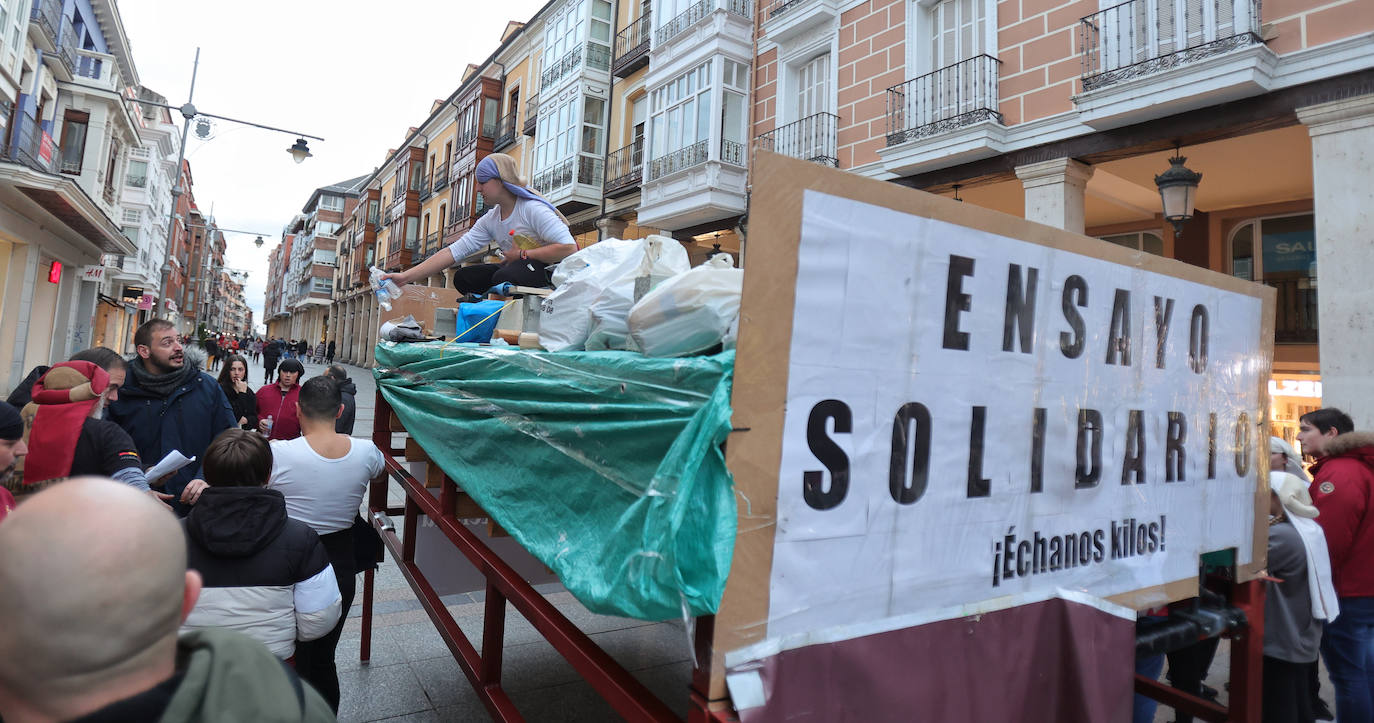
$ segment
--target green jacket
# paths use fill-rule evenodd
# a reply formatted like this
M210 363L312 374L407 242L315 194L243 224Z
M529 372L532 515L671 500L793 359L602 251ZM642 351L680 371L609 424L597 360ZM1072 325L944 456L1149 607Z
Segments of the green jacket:
M283 663L264 646L251 638L227 630L209 629L182 634L178 642L178 669L184 676L161 718L160 723L252 721L256 723L323 723L337 720L330 707L311 686L302 682L286 669Z

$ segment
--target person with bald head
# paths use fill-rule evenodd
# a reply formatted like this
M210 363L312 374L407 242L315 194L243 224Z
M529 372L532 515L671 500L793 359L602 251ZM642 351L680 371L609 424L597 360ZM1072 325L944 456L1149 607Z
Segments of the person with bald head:
M32 496L0 525L0 642L0 715L9 723L82 720L100 721L133 720L190 721L247 720L334 721L324 701L260 643L231 631L205 630L178 636L178 628L194 607L202 587L199 573L187 569L186 546L165 544L181 536L181 526L169 510L133 488L104 478L76 478Z

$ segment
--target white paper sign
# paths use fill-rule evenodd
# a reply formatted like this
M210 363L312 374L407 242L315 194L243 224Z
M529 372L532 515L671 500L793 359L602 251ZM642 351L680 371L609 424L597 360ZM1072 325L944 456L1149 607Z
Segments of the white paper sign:
M1260 378L1268 372L1259 340L1261 300L1180 279L808 190L804 199L770 591L769 637L868 621L1058 587L1108 596L1196 576L1200 552L1236 547L1239 565L1251 561L1256 470L1251 468L1259 432Z

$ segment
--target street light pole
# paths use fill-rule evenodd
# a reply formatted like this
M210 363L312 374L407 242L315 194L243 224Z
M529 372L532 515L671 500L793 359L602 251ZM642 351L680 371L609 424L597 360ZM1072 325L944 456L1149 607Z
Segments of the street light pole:
M172 200L167 227L166 251L162 271L162 281L155 313L158 317L165 312L169 284L178 199L186 191L182 186L182 168L192 120L199 115L298 136L296 143L287 149L298 164L311 155L306 145L305 138L323 141L320 137L257 123L201 112L193 104L200 51L199 46L196 51L191 82L186 103L179 107L142 99L124 98L129 102L175 110L181 113L184 120L178 157L175 170L176 175L172 190Z

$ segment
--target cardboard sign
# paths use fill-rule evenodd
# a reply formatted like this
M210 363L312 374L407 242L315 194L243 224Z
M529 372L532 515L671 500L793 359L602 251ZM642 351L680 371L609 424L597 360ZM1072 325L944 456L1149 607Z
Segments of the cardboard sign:
M730 581L715 621L710 697L724 697L723 654L765 641L842 640L894 621L958 617L996 600L1025 599L1064 588L1140 609L1196 595L1199 552L1235 547L1240 580L1251 580L1264 565L1267 383L1272 360L1274 290L1267 287L899 186L760 151L751 205L730 440L726 452L740 498L740 527Z

